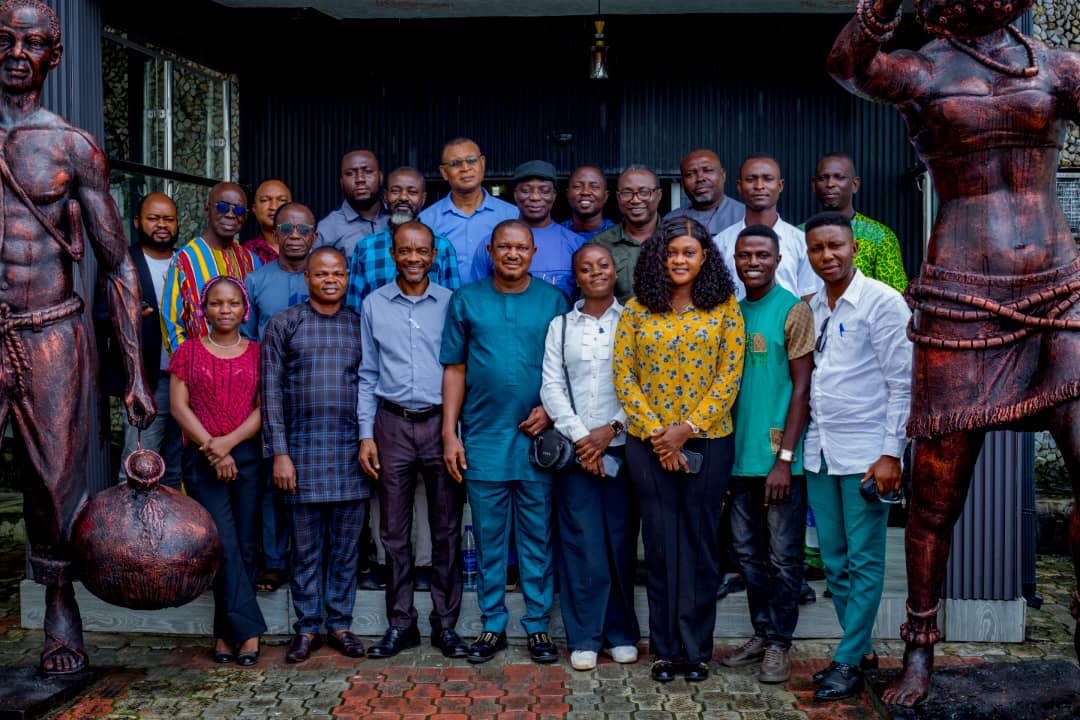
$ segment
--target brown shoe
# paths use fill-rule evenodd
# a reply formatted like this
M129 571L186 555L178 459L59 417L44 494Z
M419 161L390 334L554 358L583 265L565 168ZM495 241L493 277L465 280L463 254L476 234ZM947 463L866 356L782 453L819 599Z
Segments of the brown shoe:
M294 635L287 649L285 656L286 662L291 663L300 663L308 660L312 652L321 646L321 637L317 634L310 635L303 633L299 633Z
M729 655L721 660L722 664L728 667L740 667L752 664L762 659L765 655L766 643L765 638L754 636L749 640Z
M791 671L790 650L770 644L765 650L764 658L758 674L758 681L764 683L784 683L790 679Z
M331 633L327 635L327 645L348 657L359 658L365 656L365 649L361 640L350 631L346 630L337 633Z

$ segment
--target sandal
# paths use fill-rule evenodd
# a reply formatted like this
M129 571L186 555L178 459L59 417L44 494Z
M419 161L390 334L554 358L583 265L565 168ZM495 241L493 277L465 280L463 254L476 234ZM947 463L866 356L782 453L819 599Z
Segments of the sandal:
M256 590L260 592L274 592L288 581L288 575L286 571L277 569L268 569L259 571L256 581Z

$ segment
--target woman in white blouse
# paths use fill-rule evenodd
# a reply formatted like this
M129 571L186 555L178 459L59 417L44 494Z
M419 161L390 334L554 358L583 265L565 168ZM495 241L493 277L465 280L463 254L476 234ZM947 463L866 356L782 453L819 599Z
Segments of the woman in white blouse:
M623 307L614 298L616 272L611 253L603 246L587 243L574 254L571 267L583 297L568 314L553 319L548 330L543 366L542 403L559 432L574 442L577 460L555 475L554 495L558 518L557 555L560 572L560 603L574 669L593 669L600 650L622 664L636 662L640 633L633 602L632 554L635 535L629 526L631 488L624 458L626 416L616 397L612 377L612 353L615 329Z

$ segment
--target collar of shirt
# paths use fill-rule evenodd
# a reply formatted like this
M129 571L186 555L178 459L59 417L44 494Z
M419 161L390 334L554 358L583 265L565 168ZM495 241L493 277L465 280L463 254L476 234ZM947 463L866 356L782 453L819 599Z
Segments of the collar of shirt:
M375 219L370 219L363 217L345 200L342 204L340 208L346 222L351 223L360 220L370 223L373 225L377 224L380 218L388 215L380 200L379 212Z
M851 281L841 297L837 299L837 303L843 301L857 309L865 283L865 277L859 269L854 267L854 273ZM831 314L836 308L830 309L828 303L827 285L816 293L811 299L811 307L815 314L822 313Z
M453 214L467 219L476 215L481 212L495 210L493 202L494 199L486 189L481 188L483 199L481 203L476 209L471 216L463 213L453 202L452 195L448 195L444 198L445 204L441 211L445 214Z
M626 233L625 222L621 222L617 224L618 232L618 239L616 242L633 246L634 247L641 247L642 243L637 242Z
M394 300L399 297L408 302L418 304L425 301L430 300L437 302L439 298L433 294L433 288L438 286L433 282L429 282L423 293L418 296L410 296L405 294L401 289L396 279L375 290L372 294L382 294L390 300Z
M575 323L586 317L602 321L610 315L614 314L617 316L622 314L623 307L616 299L605 311L598 319L591 316L587 316L581 310L585 303L585 299L579 299L574 304L568 315L568 319Z

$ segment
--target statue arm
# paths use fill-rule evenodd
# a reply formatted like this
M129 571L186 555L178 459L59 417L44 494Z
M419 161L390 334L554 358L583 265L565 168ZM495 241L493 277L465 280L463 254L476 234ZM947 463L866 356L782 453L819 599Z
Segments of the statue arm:
M1061 101L1061 114L1073 122L1080 123L1080 53L1061 49L1050 50L1050 60L1052 68L1058 80L1059 94Z
M896 104L910 99L915 88L925 84L928 62L921 54L903 50L886 53L881 51L882 40L866 29L857 15L847 23L837 38L827 60L827 69L837 82L854 93L872 100ZM874 0L870 5L869 13L882 21L891 22L900 10L901 0Z
M129 253L118 210L108 191L108 169L104 154L81 133L72 133L72 160L76 173L75 192L96 258L118 345L125 367L127 382L124 398L130 424L144 430L157 414L154 400L145 383L140 349L141 325L140 288L137 273Z

